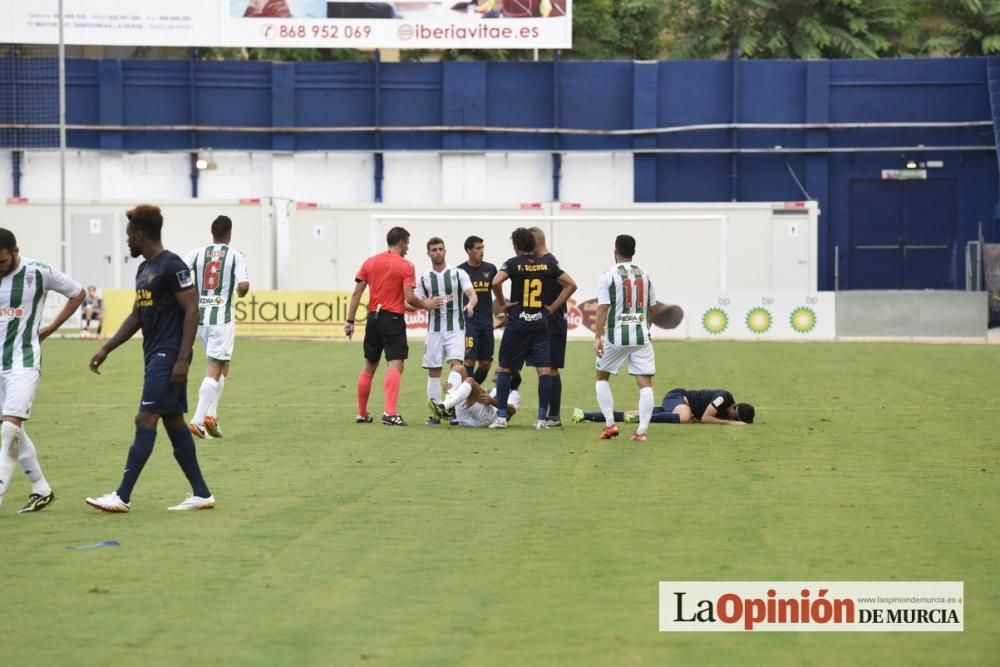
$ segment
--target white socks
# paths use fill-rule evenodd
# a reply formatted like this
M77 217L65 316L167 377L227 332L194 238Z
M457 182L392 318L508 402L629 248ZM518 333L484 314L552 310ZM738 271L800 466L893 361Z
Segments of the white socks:
M461 374L459 372L452 370L448 376L447 381L451 386L451 390L454 390L460 387L460 386L464 381Z
M202 425L210 407L213 403L217 402L217 395L219 392L220 383L213 379L206 376L203 380L199 389L199 399L197 407L192 419L195 424Z
M217 389L214 397L207 409L206 415L214 418L218 416L218 406L225 387L226 376L221 374L217 382Z
M460 382L457 387L448 392L448 394L443 402L446 408L450 409L461 403L464 403L468 398L472 390L472 384L465 382Z
M8 489L14 470L17 465L17 459L20 442L21 429L10 422L4 421L0 427L0 504Z
M18 462L24 471L31 485L33 493L43 496L49 495L52 491L42 471L37 456L37 451L33 442L22 425L21 429Z
M609 382L600 380L596 382L596 395L598 404L605 419L607 428L615 424L614 419L613 410L614 404L613 397Z
M441 395L441 386L440 377L428 377L427 384L427 396L436 403L440 401Z
M636 434L646 434L650 421L654 404L654 392L652 387L641 387L639 393L639 423Z

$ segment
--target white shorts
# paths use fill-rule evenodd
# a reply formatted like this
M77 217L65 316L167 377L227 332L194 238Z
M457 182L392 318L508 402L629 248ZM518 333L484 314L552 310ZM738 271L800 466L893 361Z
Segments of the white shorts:
M425 341L425 347L422 368L441 368L447 360L463 360L465 349L465 335L463 330L448 332L428 332Z
M655 358L652 345L648 343L636 346L621 346L605 341L603 356L596 359L596 367L598 371L616 374L621 366L626 360L629 362L628 371L630 375L655 376Z
M459 424L463 426L476 427L488 427L495 419L497 415L497 407L476 402L469 407L465 407L464 402L455 406L455 417Z
M497 408L491 405L484 404L477 401L467 408L465 402L455 405L455 418L459 425L473 427L488 427L497 417ZM509 406L519 407L521 398L519 390L511 390L507 401ZM495 389L490 393L495 396Z
M204 345L207 358L219 361L230 361L233 353L235 337L235 321L223 324L200 326L197 331L197 338Z
M2 405L2 415L14 417L24 420L29 419L31 408L40 379L40 371L36 369L16 369L0 373L0 405Z

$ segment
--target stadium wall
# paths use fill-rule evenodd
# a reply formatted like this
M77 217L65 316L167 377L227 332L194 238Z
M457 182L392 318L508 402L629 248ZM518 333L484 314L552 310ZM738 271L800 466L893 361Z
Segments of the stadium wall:
M997 241L997 164L985 58L794 62L776 61L468 63L303 63L76 60L68 61L68 122L79 127L70 131L70 197L172 200L194 194L211 199L272 197L327 204L470 205L518 205L525 202L571 202L589 207L658 202L774 201L816 199L821 209L816 276L820 289L880 286L963 287L962 249L983 230L986 241ZM890 274L873 268L859 234L872 225L886 238L900 238L901 204L911 196L883 178L882 171L902 168L910 161L925 165L928 187L946 186L931 225L938 251L934 267L905 265L903 244L893 252L899 267ZM19 131L0 135L0 148L25 148L28 152L7 152L2 193L40 200L54 196L58 183L55 157L19 140L34 134ZM51 82L18 80L17 68L0 68L0 93L21 99ZM212 147L217 171L193 172L191 152ZM728 123L789 123L789 128L727 128ZM5 110L0 122L18 121L31 102ZM679 126L721 124L721 128L675 132ZM390 131L385 128L428 126L429 131ZM316 128L362 128L355 131L310 131ZM148 125L177 129L135 130ZM907 185L917 196L924 185ZM870 123L911 124L874 127Z

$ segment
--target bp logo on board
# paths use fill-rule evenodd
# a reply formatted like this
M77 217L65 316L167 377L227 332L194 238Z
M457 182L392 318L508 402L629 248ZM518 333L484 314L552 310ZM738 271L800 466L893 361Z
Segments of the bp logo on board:
M723 310L719 308L711 308L704 313L702 320L703 327L706 332L715 335L721 334L728 328L729 320L727 313Z
M815 312L811 309L807 307L798 307L791 312L790 319L790 324L793 330L798 333L803 334L810 332L815 328L817 319Z
M746 320L747 327L752 333L759 334L764 334L772 327L772 317L769 311L764 308L758 307L752 309L747 313Z

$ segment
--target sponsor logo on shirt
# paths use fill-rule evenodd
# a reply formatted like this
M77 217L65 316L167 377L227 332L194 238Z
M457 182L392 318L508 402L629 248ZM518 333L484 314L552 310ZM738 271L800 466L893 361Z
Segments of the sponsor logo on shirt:
M620 314L616 317L618 324L642 324L645 320L645 314Z
M203 296L199 298L199 306L213 306L222 305L225 301L223 297L217 295L215 296Z
M0 320L5 320L18 319L24 316L25 312L24 308L20 307L12 308L14 307L7 307L5 308L0 308Z
M147 289L140 289L142 288L136 290L136 303L139 308L149 307L153 306L153 298L152 291Z

